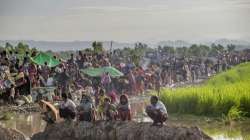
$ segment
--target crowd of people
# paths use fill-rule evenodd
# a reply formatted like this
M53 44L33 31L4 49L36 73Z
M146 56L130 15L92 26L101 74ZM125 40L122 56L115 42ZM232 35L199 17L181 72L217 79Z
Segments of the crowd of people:
M6 51L2 51L0 57L0 79L1 99L10 104L15 104L15 101L22 96L29 96L31 93L31 89L39 87L56 87L53 96L53 101L57 101L61 102L59 108L59 113L62 118L69 119L73 119L77 118L80 121L95 121L96 119L113 120L132 120L131 109L128 96L135 96L140 94L144 94L146 90L151 89L160 92L160 87L165 86L171 86L178 82L192 82L202 77L206 77L221 71L228 69L232 66L248 60L247 58L238 54L228 54L224 53L214 60L198 58L197 59L170 57L162 57L158 63L150 63L145 67L135 65L130 59L126 59L122 62L114 63L116 58L109 53L84 53L80 51L78 53L72 54L68 60L64 60L60 59L56 56L50 56L61 63L52 68L46 61L44 64L37 64L31 59L37 56L37 52L27 52L21 58L18 52ZM163 123L168 117L166 108L163 103L159 100L157 96L151 96L151 105L146 108L146 112L150 118L154 119L154 124ZM125 75L118 78L113 76L107 72L103 73L100 77L92 77L85 74L80 71L91 67L97 68L102 67L111 67L115 67ZM77 100L81 102L76 105ZM50 120L49 122L55 122Z

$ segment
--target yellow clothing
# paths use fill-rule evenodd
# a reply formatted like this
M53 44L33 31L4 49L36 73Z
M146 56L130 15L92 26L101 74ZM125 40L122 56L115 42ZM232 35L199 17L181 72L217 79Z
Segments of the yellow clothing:
M105 94L104 96L99 96L99 103L97 111L100 113L104 112L104 99L106 98Z

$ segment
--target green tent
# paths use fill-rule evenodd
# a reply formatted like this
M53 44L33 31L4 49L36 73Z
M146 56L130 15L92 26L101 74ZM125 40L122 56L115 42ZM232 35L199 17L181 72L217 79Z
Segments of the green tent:
M109 73L111 77L119 77L124 75L124 74L115 68L113 67L103 67L101 68L91 68L83 69L82 72L92 77L99 77L103 75L103 73L109 72L107 73Z
M30 59L35 63L39 65L44 65L46 61L49 67L54 67L60 64L60 61L52 57L51 55L41 52L42 53L40 53L36 56L33 58Z

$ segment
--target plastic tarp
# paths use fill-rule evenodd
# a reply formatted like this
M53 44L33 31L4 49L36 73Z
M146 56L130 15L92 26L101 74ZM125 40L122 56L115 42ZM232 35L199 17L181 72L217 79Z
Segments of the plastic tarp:
M39 53L38 55L33 58L30 59L35 63L39 65L45 65L45 63L46 61L49 67L54 67L60 64L60 61L54 58L48 54L44 53Z
M119 77L124 75L124 74L115 68L113 67L103 67L101 68L91 68L83 69L82 72L92 77L99 77L103 75L105 73L109 73L111 77Z

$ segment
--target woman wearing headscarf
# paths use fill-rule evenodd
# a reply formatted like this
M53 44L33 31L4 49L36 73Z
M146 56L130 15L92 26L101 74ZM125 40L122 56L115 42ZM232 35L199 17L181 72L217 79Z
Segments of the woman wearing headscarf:
M117 107L118 113L118 118L123 121L130 120L131 120L131 108L128 100L128 96L126 94L122 94L120 97L120 102Z

